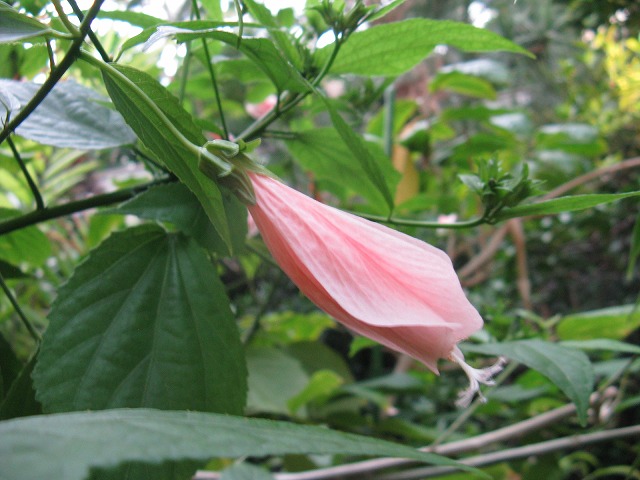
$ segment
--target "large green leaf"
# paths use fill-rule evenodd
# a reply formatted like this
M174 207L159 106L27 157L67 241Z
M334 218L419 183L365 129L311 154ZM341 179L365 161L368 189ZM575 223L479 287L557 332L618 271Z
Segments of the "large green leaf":
M578 416L582 424L586 424L589 405L589 398L593 390L594 374L592 366L587 356L581 351L538 340L524 340L520 341L479 345L465 345L464 350L483 354L504 356L521 363L543 374L557 386L573 401L576 406Z
M415 18L399 22L377 25L363 31L352 34L340 50L331 69L331 73L342 74L347 73L374 76L397 76L411 69L430 53L438 45L449 45L464 51L482 52L487 51L507 51L532 56L528 51L508 40L488 30L477 28L467 24L452 21ZM327 60L334 45L329 45L318 52L317 65L323 65Z
M42 414L42 407L35 397L35 393L31 376L36 362L35 354L22 369L17 377L12 383L6 394L6 397L0 403L0 420L4 420L14 418Z
M288 62L276 47L272 41L266 38L240 38L235 34L215 28L201 29L202 22L179 22L180 26L164 25L157 27L157 33L151 36L147 44L157 41L157 39L174 35L177 41L184 42L201 38L211 38L222 42L236 48L259 67L269 78L279 91L307 92L308 88L299 71Z
M172 223L183 232L192 237L205 248L224 256L231 253L213 226L196 197L184 184L174 183L175 184L159 185L151 188L107 213L113 212L136 215L142 218ZM229 224L232 242L236 252L241 250L247 236L247 214L246 207L240 203L234 195L222 192L226 215L230 219L234 219Z
M115 106L145 145L168 166L171 171L195 194L216 229L228 248L232 248L229 230L221 193L216 184L199 171L197 154L186 142L196 146L205 144L205 138L195 125L191 117L179 104L177 100L158 82L150 76L133 68L111 63L111 68L103 68L103 76L106 86Z
M515 207L502 210L497 216L498 221L505 220L511 218L535 215L551 215L560 213L587 209L599 205L610 203L619 200L632 197L640 196L640 191L634 191L625 193L611 194L592 194L568 196L548 200L535 203L519 205Z
M108 99L92 90L73 81L59 82L28 118L15 130L19 135L42 144L65 148L73 148L82 150L103 149L134 143L137 137L126 124L120 114L101 104ZM28 103L42 85L31 82L23 82L0 78L0 89L11 93L22 106ZM0 101L0 118L6 117L6 108ZM15 116L20 109L16 109L11 114Z
M89 258L77 268L70 280L59 291L50 313L50 325L44 337L34 377L38 398L47 412L126 407L147 407L237 413L243 412L246 392L246 375L243 352L236 326L222 285L201 249L186 237L178 234L169 234L159 227L141 227L114 234L90 254Z
M149 409L123 409L94 412L79 412L31 417L0 422L0 462L3 480L19 480L51 478L69 480L83 480L92 468L109 468L126 461L136 461L152 463L182 459L205 460L214 457L233 457L315 453L324 454L406 457L427 463L457 466L462 469L479 472L440 456L369 437L337 432L323 427L296 425L291 423L198 412L161 411Z
M640 326L640 309L635 305L624 305L619 306L567 315L561 319L556 328L556 333L561 340L585 340L601 338L620 340L624 338Z
M36 20L21 13L20 13L5 2L0 1L0 43L18 42L35 37L42 36L49 34L54 31Z
M388 211L388 205L386 196L373 181L374 175L367 175L363 163L359 161L337 130L333 128L320 128L296 133L295 137L286 141L287 146L293 155L304 168L311 171L318 180L327 180L365 198L375 210L382 211ZM393 167L380 146L372 142L362 141L363 145L375 164L386 184L388 191L395 190L400 175Z

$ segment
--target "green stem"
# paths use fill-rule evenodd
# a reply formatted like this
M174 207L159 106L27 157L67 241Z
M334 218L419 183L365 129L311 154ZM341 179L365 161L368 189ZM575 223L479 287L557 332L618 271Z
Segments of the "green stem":
M6 234L35 224L79 212L87 209L111 205L128 200L151 187L156 185L170 182L172 179L166 177L141 185L105 194L95 196L85 199L74 201L64 204L33 211L24 215L0 222L0 235Z
M465 229L478 226L486 223L486 218L483 216L476 219L461 222L451 223L445 223L408 219L369 214L360 212L350 212L356 215L378 223L385 223L402 226L407 226L429 228L458 229Z
M75 39L67 53L63 59L50 74L49 76L35 95L15 117L4 128L0 133L0 144L6 140L11 133L32 113L51 91L73 63L78 55L83 42L91 23L98 13L104 0L96 0L88 12L80 27L80 36Z
M41 336L35 327L31 323L26 316L19 305L15 297L7 285L1 273L0 274L0 288L2 289L12 305L14 309L22 321L29 333L38 345L41 341Z
M215 94L217 107L220 117L224 135L224 139L229 139L229 135L223 109L215 72L211 61L211 57L206 39L201 39L206 59L206 64ZM200 20L201 18L197 3L197 0L192 0L192 9L197 19Z
M43 199L37 186L31 176L26 166L14 144L11 137L7 137L7 142L12 152L22 171L34 197L36 203L36 207L39 211L45 208Z
M154 101L150 99L148 95L136 84L110 64L101 61L95 58L84 51L80 51L79 58L98 68L112 77L116 77L121 82L127 85L148 108L152 110L159 118L169 134L174 136L183 146L198 158L204 153L202 147L195 145L186 138L174 125L167 117Z
M384 144L384 150L387 156L391 158L393 151L393 138L395 106L395 99L396 93L394 85L390 84L384 91L384 104L385 108L384 119L384 128L383 130L384 136L383 140Z
M293 96L290 100L288 99L282 107L279 102L274 108L243 131L237 138L242 140L249 141L261 135L266 128L278 118L301 102L307 96L315 90L312 88L305 93ZM331 56L325 64L320 72L310 84L313 87L317 86L324 77L329 71L340 49L343 40L336 38Z
M93 31L89 28L87 35L97 50L101 57L105 62L110 62L111 58L110 57ZM84 14L79 7L75 0L67 0L76 15L81 22L84 18Z
M52 2L60 20L69 32L74 35L79 35L79 32L76 26L70 21L63 8L59 0L52 0Z

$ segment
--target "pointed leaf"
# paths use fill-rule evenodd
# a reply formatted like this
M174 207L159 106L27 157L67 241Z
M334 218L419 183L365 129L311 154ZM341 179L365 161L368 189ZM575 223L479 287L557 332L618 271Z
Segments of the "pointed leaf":
M287 90L297 92L306 92L308 89L298 70L289 63L278 50L272 41L266 38L241 38L232 33L214 28L206 29L198 29L201 24L192 21L192 28L184 28L191 26L186 22L180 22L181 26L165 25L157 27L157 32L149 38L147 45L161 38L169 36L175 36L177 41L184 42L200 38L213 38L236 48L259 67L269 78L280 92Z
M34 19L19 12L4 2L0 1L0 43L5 43L16 42L40 36L44 36L53 32L53 30Z
M184 184L175 183L171 184L154 186L116 208L105 213L115 213L136 215L142 218L172 223L184 233L194 238L202 247L226 257L231 253L211 223L197 198ZM230 225L231 238L236 252L242 250L247 234L247 210L233 194L223 195L223 200L227 217L235 219Z
M576 406L578 417L581 423L585 426L587 419L587 410L589 406L589 398L593 390L594 380L594 374L592 366L587 356L581 351L538 340L525 340L519 341L491 344L477 345L465 345L464 350L472 352L493 355L501 355L521 363L543 374L567 395Z
M362 162L358 162L349 147L343 140L337 130L333 128L320 128L297 133L293 139L286 140L287 146L293 155L304 168L310 170L318 180L327 180L363 197L378 211L386 211L388 207L386 198L373 181L371 176L367 174ZM364 142L365 147L379 170L380 170L389 190L394 190L401 175L393 167L379 145L369 142Z
M19 135L42 144L65 148L73 148L83 150L105 149L136 142L136 137L132 130L128 127L119 113L101 104L108 100L94 91L73 81L59 82L35 110L16 130ZM0 78L0 89L10 92L22 106L26 105L42 86L32 82L23 82ZM0 102L0 119L6 116L6 107ZM14 117L18 110L13 110Z
M480 472L440 456L366 436L342 433L325 428L266 420L197 412L162 411L147 409L124 409L37 416L0 422L0 463L4 480L55 478L70 480L83 480L92 468L109 468L125 461L137 461L151 463L183 459L204 460L214 457L233 457L315 453L326 454L404 457L439 465L450 465L469 471Z
M640 310L637 305L623 305L567 315L561 319L556 328L556 333L561 340L586 340L596 338L605 338L617 340L623 339L640 326Z
M551 215L566 212L582 210L609 203L626 198L640 196L640 191L635 191L626 193L610 194L594 194L578 195L562 197L530 204L519 205L515 207L502 210L497 216L498 221L519 217L534 215Z
M205 145L205 138L195 125L191 117L179 104L177 100L158 82L147 74L130 67L110 63L113 68L103 68L103 77L108 91L116 107L141 140L198 198L212 223L230 250L231 242L228 224L220 191L216 184L199 171L197 155L192 147ZM191 141L191 147L185 143ZM168 127L172 125L175 131Z
M77 268L68 283L61 287L49 316L50 324L45 334L34 377L38 398L48 412L121 407L146 407L239 413L243 410L246 391L244 358L238 332L222 285L201 249L183 235L169 234L157 227L141 227L114 234L90 254L89 258Z
M476 52L491 51L507 51L532 56L528 51L491 31L452 21L415 18L398 22L377 25L363 31L352 34L339 52L331 69L331 73L342 74L347 73L372 76L397 76L411 69L429 54L438 45L449 45L464 51ZM318 52L316 65L324 65L334 47L329 45Z

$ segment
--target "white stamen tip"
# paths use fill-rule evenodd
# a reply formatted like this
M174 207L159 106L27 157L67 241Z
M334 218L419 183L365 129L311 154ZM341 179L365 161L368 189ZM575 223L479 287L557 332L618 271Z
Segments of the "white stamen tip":
M480 401L486 402L486 397L484 397L480 391L480 384L489 385L495 385L495 381L491 378L499 373L503 368L506 363L506 359L502 357L493 365L482 369L477 369L473 368L466 363L463 354L456 345L449 356L450 360L456 363L463 369L469 380L469 387L458 394L458 399L455 404L461 408L465 408L469 406L476 395L477 395Z

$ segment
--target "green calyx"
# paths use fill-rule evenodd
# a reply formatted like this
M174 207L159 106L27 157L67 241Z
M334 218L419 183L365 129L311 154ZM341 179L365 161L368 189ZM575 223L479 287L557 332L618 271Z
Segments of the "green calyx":
M200 171L216 182L230 189L245 205L255 205L256 199L252 184L246 171L264 171L264 169L245 154L253 151L260 143L260 139L249 142L245 142L241 140L237 143L225 140L215 140L207 142L204 146L200 147L199 166Z

